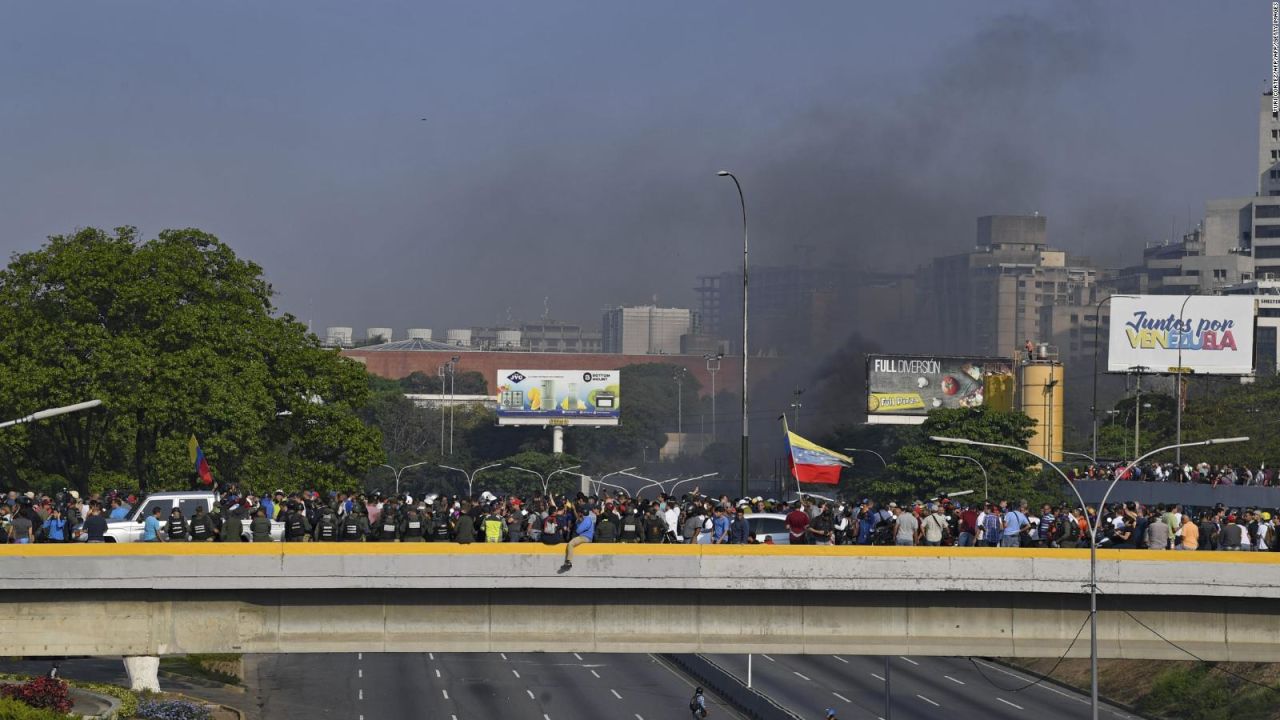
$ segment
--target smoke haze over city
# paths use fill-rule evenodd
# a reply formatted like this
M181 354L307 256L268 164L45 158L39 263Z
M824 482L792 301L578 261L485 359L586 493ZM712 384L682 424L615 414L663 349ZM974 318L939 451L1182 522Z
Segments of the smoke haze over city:
M859 269L909 270L933 255L970 248L977 215L1046 214L1051 244L1114 265L1137 262L1143 244L1179 236L1197 222L1207 198L1252 193L1257 103L1269 71L1267 8L1255 3L812 3L801 6L723 2L614 5L569 2L442 5L403 3L222 3L199 6L144 2L104 5L27 4L14 9L0 36L0 76L10 91L0 110L9 137L0 171L0 207L8 223L0 250L17 253L79 226L138 225L146 237L166 227L196 226L216 234L263 267L279 292L278 306L316 325L458 327L550 316L596 326L603 305L649 302L692 307L696 275L735 269L741 258L737 195L715 171L729 167L742 179L752 220L753 261L785 264L805 244L817 261L842 261Z

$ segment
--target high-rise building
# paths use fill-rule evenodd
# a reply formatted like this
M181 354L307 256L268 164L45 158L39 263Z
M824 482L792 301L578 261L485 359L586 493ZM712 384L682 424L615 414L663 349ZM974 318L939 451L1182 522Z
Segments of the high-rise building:
M1258 171L1259 178L1258 189L1258 196L1280 196L1280 118L1272 113L1272 95L1269 90L1262 96L1259 116Z
M937 258L919 269L916 276L917 308L934 352L1008 357L1018 352L1026 341L1040 342L1048 340L1041 326L1043 307L1069 303L1092 291L1098 274L1086 258L1069 257L1066 251L1048 246L1046 217L1036 214L1028 216L984 216L977 219L977 246L970 252Z
M602 352L634 355L653 354L665 354L676 355L681 353L681 336L696 332L695 313L686 308L662 308L654 306L633 306L608 308L603 315L602 334Z

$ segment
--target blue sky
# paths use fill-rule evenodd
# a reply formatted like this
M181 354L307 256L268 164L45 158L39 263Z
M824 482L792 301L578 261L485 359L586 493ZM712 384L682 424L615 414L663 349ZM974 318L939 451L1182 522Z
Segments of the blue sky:
M537 318L548 300L552 316L595 324L605 303L691 304L696 274L733 268L740 258L736 194L714 171L728 166L742 178L750 207L756 260L784 261L797 243L813 246L819 259L905 271L929 256L970 247L978 214L1040 211L1049 217L1050 242L1114 265L1136 262L1144 243L1164 240L1196 223L1206 199L1253 193L1259 96L1270 80L1268 2L717 2L197 2L125 1L11 3L0 29L0 215L6 220L0 251L33 250L45 236L84 226L138 225L148 237L164 227L194 226L213 232L265 268L283 309L317 325L453 327Z

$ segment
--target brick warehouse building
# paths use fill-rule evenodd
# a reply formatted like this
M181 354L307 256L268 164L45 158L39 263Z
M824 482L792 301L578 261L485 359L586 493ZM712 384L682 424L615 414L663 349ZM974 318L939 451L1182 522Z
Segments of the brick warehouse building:
M709 395L711 382L704 357L699 355L642 355L481 351L422 341L398 341L384 344L342 350L342 355L364 364L369 372L388 379L398 380L418 371L434 377L440 367L456 355L459 359L456 367L459 372L473 371L481 373L492 388L499 369L596 370L616 370L627 365L647 363L661 363L685 367L699 382L703 395ZM741 377L741 358L727 356L722 359L716 379L716 392L740 393ZM749 381L753 390L772 373L780 361L774 358L752 358Z

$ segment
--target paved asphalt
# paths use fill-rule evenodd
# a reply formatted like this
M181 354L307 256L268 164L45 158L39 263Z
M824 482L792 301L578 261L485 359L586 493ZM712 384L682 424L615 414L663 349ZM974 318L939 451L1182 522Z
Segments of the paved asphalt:
M583 720L587 719L662 720L687 717L692 685L682 676L647 654L619 655L560 653L504 654L476 653L358 653L354 654L256 656L251 664L254 675L249 684L258 688L258 716L275 720L316 720L322 717L348 720L496 720ZM738 718L738 714L711 698L713 717Z
M1035 679L977 658L921 657L895 657L891 658L892 720L954 720L958 718L1062 720L1078 720L1089 717L1088 697L1044 682L1013 693ZM752 686L800 718L823 718L826 707L836 709L839 720L876 719L884 716L884 660L880 656L790 655L754 655L752 663ZM705 656L743 680L746 676L747 662L745 655L709 655ZM1138 720L1134 716L1103 704L1099 717ZM981 664L981 674L973 664Z

